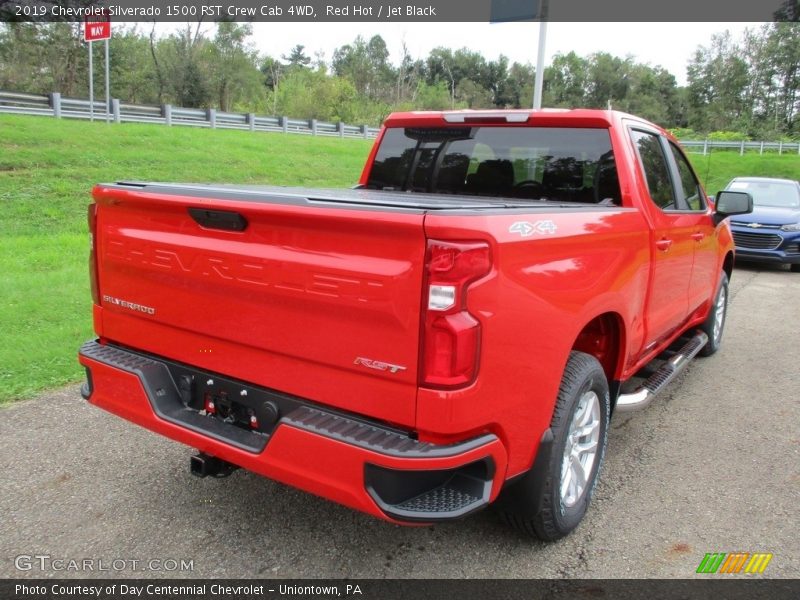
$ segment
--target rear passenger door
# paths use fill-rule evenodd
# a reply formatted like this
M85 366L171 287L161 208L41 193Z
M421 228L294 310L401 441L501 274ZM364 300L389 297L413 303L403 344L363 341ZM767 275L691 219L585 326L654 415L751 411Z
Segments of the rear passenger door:
M670 335L684 323L689 313L688 295L693 266L695 241L692 236L696 230L696 218L682 209L679 195L673 185L673 166L663 139L660 133L636 126L629 130L637 154L646 185L644 203L652 227L651 242L651 253L653 260L645 319L645 349L651 348Z

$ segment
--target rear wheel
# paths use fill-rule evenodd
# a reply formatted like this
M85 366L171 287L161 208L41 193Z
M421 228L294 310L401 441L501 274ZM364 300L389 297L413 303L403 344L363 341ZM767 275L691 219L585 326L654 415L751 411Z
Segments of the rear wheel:
M700 328L708 337L708 341L704 347L698 352L702 356L710 356L718 351L720 347L727 314L728 292L728 279L727 274L723 272L720 278L717 292L714 298L713 303L706 320Z
M546 457L543 464L538 456L534 468L504 491L497 505L506 521L515 528L546 541L558 540L575 529L587 511L605 453L610 407L609 389L605 373L595 357L580 352L571 352L563 377L551 423L552 444L546 454L540 446L539 453Z

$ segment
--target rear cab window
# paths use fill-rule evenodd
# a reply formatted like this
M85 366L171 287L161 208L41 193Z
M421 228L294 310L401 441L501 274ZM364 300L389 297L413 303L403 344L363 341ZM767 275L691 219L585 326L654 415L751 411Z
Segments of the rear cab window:
M532 127L506 127L474 126L466 127L390 128L386 130L376 155L367 183L368 188L394 191L508 197L522 199L621 205L621 196L609 130L596 128Z

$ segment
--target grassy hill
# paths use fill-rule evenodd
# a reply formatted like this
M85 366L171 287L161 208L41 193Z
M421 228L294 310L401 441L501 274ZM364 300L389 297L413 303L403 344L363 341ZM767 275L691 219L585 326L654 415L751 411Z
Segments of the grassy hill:
M290 135L131 124L111 125L36 117L0 115L0 328L0 403L27 397L40 390L80 379L82 374L75 357L80 344L92 336L88 285L86 208L93 183L127 179L196 182L261 183L282 185L349 186L357 180L372 142ZM746 155L719 152L707 157L691 155L701 177L708 182L707 192L714 193L735 175L795 176L800 170L800 156Z
M716 151L704 156L700 154L687 154L690 159L708 194L714 194L725 186L735 176L760 176L793 179L800 179L800 155L793 153L785 153L781 155L773 152L760 155L756 153L750 153L740 156L737 151Z
M83 373L76 360L77 347L92 336L90 299L88 290L86 205L91 202L90 191L94 183L124 180L249 183L344 187L356 183L372 142L290 135L131 124L111 125L36 117L0 115L0 322L0 403L27 397L40 390L80 379Z

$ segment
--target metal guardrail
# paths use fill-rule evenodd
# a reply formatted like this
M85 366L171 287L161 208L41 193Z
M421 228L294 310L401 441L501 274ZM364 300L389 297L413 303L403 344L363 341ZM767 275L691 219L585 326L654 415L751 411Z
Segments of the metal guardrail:
M218 111L214 109L194 109L178 107L167 104L160 106L150 106L125 103L113 98L110 107L105 107L105 102L95 100L90 111L90 101L82 99L65 98L56 92L45 95L24 94L0 91L0 113L23 114L67 118L104 120L115 123L130 122L211 128L278 132L335 137L371 139L375 137L380 129L364 125L350 125L342 123L330 123L312 119L308 120L294 119L287 117L263 116L252 113L235 113Z
M703 155L707 155L710 150L717 150L721 149L730 150L737 150L741 156L747 151L758 151L760 155L766 152L776 152L779 154L794 152L800 154L800 142L786 142L780 141L776 142L758 141L743 141L693 140L681 140L680 143L687 151L700 151Z
M167 104L160 106L150 106L125 103L113 98L108 111L103 101L94 101L94 119L121 122L154 123L170 126L174 125L257 131L265 131L324 136L373 139L380 129L364 125L351 125L318 121L314 119L305 120L286 117L262 116L251 113L239 113L221 112L214 109L194 109L177 107ZM90 119L90 104L88 100L64 98L57 92L46 95L15 93L0 91L0 113L27 114L67 118ZM741 154L750 151L800 154L800 142L736 141L705 140L681 140L681 144L690 152L701 152L704 156L711 150L736 150Z

